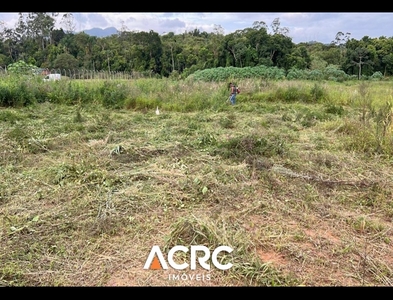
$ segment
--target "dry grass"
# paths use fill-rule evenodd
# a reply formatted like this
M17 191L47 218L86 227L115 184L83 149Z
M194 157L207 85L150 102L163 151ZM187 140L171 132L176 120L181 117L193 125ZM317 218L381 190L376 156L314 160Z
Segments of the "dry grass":
M300 121L282 120L283 110L291 111L291 105L281 105L277 113L246 113L236 109L219 113L212 112L183 114L163 112L158 116L152 112L108 111L99 107L78 109L45 103L36 107L0 111L15 121L2 120L0 124L1 149L0 216L0 285L9 286L235 286L389 286L393 285L392 206L392 165L389 159L381 156L368 156L345 150L343 137L330 122L316 122L311 126L301 126ZM152 245L168 248L177 244L185 245L203 244L212 249L220 245L229 245L235 250L226 258L235 265L227 271L196 269L199 280L169 280L170 276L193 273L164 270L142 270Z

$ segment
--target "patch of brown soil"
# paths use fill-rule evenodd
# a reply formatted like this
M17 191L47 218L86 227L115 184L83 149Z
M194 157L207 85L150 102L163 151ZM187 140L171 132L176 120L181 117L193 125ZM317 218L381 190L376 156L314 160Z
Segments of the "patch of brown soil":
M288 262L283 255L280 254L272 251L265 251L262 249L258 249L257 252L258 257L264 262L269 262L273 264L273 265L280 266L287 264Z

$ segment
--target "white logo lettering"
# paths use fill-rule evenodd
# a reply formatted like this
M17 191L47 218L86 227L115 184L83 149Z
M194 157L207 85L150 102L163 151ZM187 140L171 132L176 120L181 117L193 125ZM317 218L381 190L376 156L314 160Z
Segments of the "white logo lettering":
M197 260L201 267L207 270L210 270L210 265L208 261L210 257L210 250L206 246L200 245L194 245L190 246L190 264L186 262L181 264L177 264L174 260L174 256L176 252L181 251L187 253L189 250L186 246L177 245L170 249L168 253L168 262L170 266L174 269L179 270L184 270L190 266L190 270L196 270L197 264ZM152 247L144 266L144 269L168 269L168 265L163 255L159 246L156 245ZM212 252L211 260L214 266L218 269L222 270L226 270L232 267L234 265L232 263L222 264L218 261L218 257L219 253L224 251L230 253L234 250L228 246L219 246ZM199 256L197 254L203 251L203 254Z

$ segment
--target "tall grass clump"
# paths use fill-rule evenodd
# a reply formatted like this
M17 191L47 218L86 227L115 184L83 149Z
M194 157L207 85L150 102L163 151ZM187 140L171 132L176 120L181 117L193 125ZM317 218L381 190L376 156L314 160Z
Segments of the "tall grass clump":
M99 92L103 106L107 108L114 108L116 109L123 108L128 95L128 91L126 86L122 84L118 83L114 81L105 81L99 88Z
M287 103L296 102L310 102L311 100L311 95L301 86L290 85L284 87L280 86L270 94L267 100L275 102L276 101L282 101Z
M1 82L0 87L0 105L4 107L14 106L14 103L11 88L5 84Z
M73 105L81 103L88 103L94 96L88 85L82 84L77 81L57 81L55 82L46 82L50 90L48 94L50 102L68 105Z
M328 93L327 93L325 88L321 87L321 85L316 83L315 83L311 89L310 93L312 98L313 102L323 102L328 99Z
M38 102L42 101L45 97L45 93L42 93L42 89L39 89L38 82L35 78L28 77L21 75L14 75L3 78L0 82L0 105L4 107L20 107L29 105Z
M218 155L226 159L230 159L236 161L242 161L250 157L256 156L263 156L269 158L277 155L280 156L284 155L287 149L287 146L284 139L277 135L266 137L252 134L245 136L239 137L235 137L223 142L219 143L216 150L214 152L215 155Z
M379 153L385 153L391 155L393 154L393 137L392 133L393 113L393 106L391 102L387 101L384 105L377 110L374 117L376 125L375 124L376 129L377 149L376 151Z
M14 124L18 121L22 120L24 118L18 113L13 111L7 110L0 110L0 122L7 122L13 125Z
M369 155L380 154L389 156L393 154L393 139L392 134L393 108L390 100L383 102L379 99L374 99L373 94L372 85L363 81L358 85L358 89L354 91L355 96L351 103L357 114L357 118L345 119L344 126L341 127L340 131L345 132L348 136L346 144L347 148L350 150L358 151Z
M275 86L268 89L264 93L266 101L274 102L281 101L287 103L301 102L306 103L324 103L329 101L328 93L325 87L318 83L311 84L305 81L298 80L296 81L286 82L282 82L280 85L276 84Z

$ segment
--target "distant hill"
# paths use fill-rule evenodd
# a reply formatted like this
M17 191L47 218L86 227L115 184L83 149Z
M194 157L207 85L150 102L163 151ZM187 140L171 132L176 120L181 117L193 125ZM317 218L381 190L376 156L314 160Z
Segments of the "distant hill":
M91 36L102 37L106 37L115 34L117 34L117 29L114 27L109 27L104 29L98 28L94 28L87 30L83 30L83 32Z

